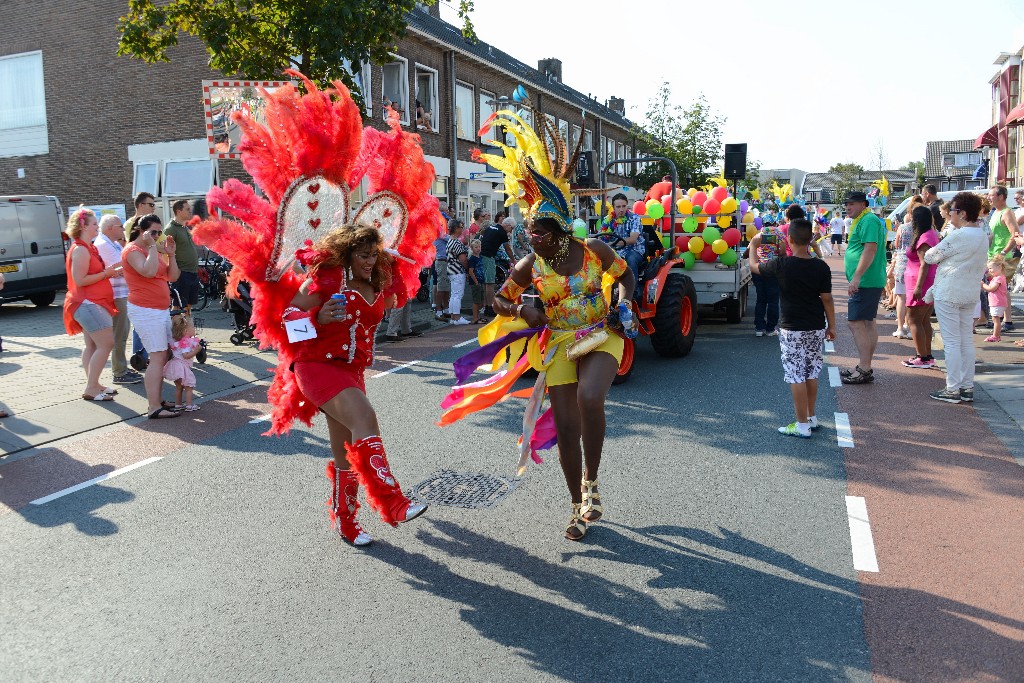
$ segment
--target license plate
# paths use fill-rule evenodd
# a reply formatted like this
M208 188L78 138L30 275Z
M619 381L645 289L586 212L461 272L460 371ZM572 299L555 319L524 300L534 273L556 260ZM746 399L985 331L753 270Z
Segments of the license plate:
M0 265L0 273L7 273L18 272L19 268L18 264L9 264L7 265Z

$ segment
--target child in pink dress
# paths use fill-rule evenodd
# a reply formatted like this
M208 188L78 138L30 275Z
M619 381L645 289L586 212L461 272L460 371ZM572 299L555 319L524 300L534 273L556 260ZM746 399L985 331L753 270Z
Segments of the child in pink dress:
M174 317L172 324L172 336L175 341L170 347L172 356L164 366L163 373L165 379L175 382L175 406L173 410L191 412L197 411L201 408L193 403L193 390L196 384L196 379L192 369L193 360L201 348L200 340L195 336L196 332L190 316L182 314Z
M1002 324L1005 317L1007 306L1009 305L1005 261L1002 255L997 255L988 262L989 283L981 285L988 294L988 300L990 308L990 313L993 324L993 334L986 338L985 342L996 342L1001 341Z

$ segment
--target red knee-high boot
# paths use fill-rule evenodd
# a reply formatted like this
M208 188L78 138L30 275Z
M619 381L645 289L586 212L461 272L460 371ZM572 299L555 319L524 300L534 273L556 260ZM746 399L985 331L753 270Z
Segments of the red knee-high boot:
M353 444L346 444L346 455L349 462L359 477L361 484L365 487L368 503L379 512L384 521L394 526L401 522L410 521L424 512L428 506L423 504L413 503L404 494L390 470L383 444L380 436L374 435L360 440Z
M325 471L332 484L332 492L331 497L327 502L332 528L337 528L339 534L350 543L356 546L366 546L372 542L372 538L361 527L356 518L356 514L360 506L358 500L358 479L356 473L350 470L342 470L337 468L334 462L329 461Z

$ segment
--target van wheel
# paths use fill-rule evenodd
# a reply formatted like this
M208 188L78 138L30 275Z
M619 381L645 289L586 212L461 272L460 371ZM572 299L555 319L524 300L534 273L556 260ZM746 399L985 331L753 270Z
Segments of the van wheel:
M29 296L30 301L37 307L45 307L51 305L54 301L56 297L56 291L51 291L49 292L38 293Z

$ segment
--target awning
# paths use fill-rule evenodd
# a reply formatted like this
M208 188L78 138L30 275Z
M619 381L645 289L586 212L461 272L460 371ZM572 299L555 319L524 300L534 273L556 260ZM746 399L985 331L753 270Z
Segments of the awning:
M977 149L983 147L997 147L997 126L992 126L983 133L976 139L974 148Z
M1006 119L1006 127L1024 125L1024 102L1010 111Z

